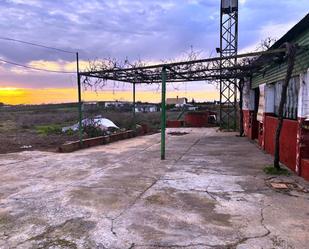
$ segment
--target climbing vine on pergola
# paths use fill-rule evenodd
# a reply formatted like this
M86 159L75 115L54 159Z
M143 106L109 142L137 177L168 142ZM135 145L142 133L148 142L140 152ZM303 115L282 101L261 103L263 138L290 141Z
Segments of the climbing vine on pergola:
M229 57L218 57L212 58L187 60L178 62L165 63L154 65L148 65L140 61L131 64L127 60L122 63L111 59L100 61L90 62L88 69L83 72L78 72L79 92L80 94L81 81L85 87L102 88L108 80L117 81L133 84L133 105L135 108L135 84L161 84L161 104L162 108L161 115L161 160L165 159L165 141L166 119L166 106L165 102L166 96L166 83L181 82L205 81L209 83L222 79L243 79L247 77L251 77L253 73L257 72L262 69L265 64L273 62L275 58L283 56L286 49L281 47L280 49L270 50L262 52L247 53ZM221 67L220 61L237 57L238 63L232 67ZM79 119L80 131L82 123L81 120L82 114Z

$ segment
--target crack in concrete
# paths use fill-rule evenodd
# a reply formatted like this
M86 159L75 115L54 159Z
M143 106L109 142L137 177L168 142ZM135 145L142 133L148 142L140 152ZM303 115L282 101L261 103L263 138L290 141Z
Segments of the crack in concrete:
M264 217L264 209L268 206L262 206L260 213L261 217L260 221L261 225L266 231L266 232L260 235L252 236L245 237L234 243L229 244L224 246L224 248L229 249L235 249L240 245L248 241L248 240L255 239L259 239L267 237L271 232L264 223L265 218Z
M203 145L203 138L200 144L196 136L192 139L187 142L194 143L191 147L189 143L182 144L179 150L169 150L174 155L168 160L162 162L157 159L151 165L151 171L148 171L150 176L144 176L144 171L138 172L139 168L135 166L133 172L128 170L129 174L126 175L126 182L124 186L128 186L128 191L137 190L118 206L105 213L102 208L95 213L102 218L105 214L111 217L105 217L106 219L102 221L101 228L103 233L107 232L107 237L103 237L104 243L108 243L105 240L111 238L111 244L114 240L120 243L116 243L119 247L122 243L122 248L133 249L140 247L151 248L203 248L230 249L235 248L240 245L245 247L257 243L261 240L269 242L271 246L271 240L275 237L273 233L271 233L272 226L276 226L278 224L272 224L272 218L266 210L270 210L270 205L272 201L267 199L273 197L270 195L263 195L267 198L261 200L260 196L250 196L251 193L260 193L265 192L269 193L273 192L273 189L261 187L260 184L263 177L262 173L257 176L250 175L250 172L246 172L242 175L237 175L239 171L234 171L229 165L221 171L218 166L218 170L208 170L208 167L213 167L208 165L207 160L205 160L205 170L193 161L190 161L192 154L197 153L194 146L198 147ZM229 194L231 195L230 199L223 200L231 201L233 206L234 201L244 201L244 203L250 202L254 202L254 212L242 215L241 210L243 208L236 212L240 217L243 216L248 219L248 225L238 224L241 220L239 217L236 219L234 229L239 228L243 229L241 233L235 232L231 232L231 238L229 233L224 237L220 235L219 241L208 240L209 235L202 225L198 230L193 230L188 233L197 233L200 235L192 240L185 237L181 240L174 240L173 233L165 232L166 236L162 233L155 234L151 240L147 239L148 234L152 234L153 230L144 229L143 226L138 223L139 226L135 227L130 231L131 227L128 225L136 223L133 219L139 219L139 211L143 212L147 206L147 197L154 195L166 187L166 185L170 185L169 182L162 183L161 181L178 181L176 185L175 190L180 192L184 191L188 192L192 191L193 196L199 195L209 199L211 198L215 201L208 201L218 203L220 206L221 199L224 199L225 194L229 199ZM157 143L149 146L149 142L155 142L150 140L146 143L141 144L145 149L139 147L139 145L134 147L135 153L130 153L130 149L124 148L125 153L121 156L116 155L107 158L108 164L103 166L110 166L102 170L91 170L90 175L94 178L89 178L92 182L100 183L100 179L106 175L101 174L110 169L117 168L121 171L123 166L126 166L126 161L130 164L136 163L140 160L145 160L140 154L146 151L146 164L148 155L154 152L158 153ZM250 185L245 185L247 188L243 190L232 190L237 188L232 188L234 183L239 185L243 188L241 184L232 178L231 181L231 187L229 187L230 181L227 182L226 188L232 191L221 189L221 184L226 184L223 182L216 182L217 176L228 176L223 178L223 180L228 179L229 176L245 177L244 184L248 183ZM34 234L42 233L36 236L47 237L49 242L53 245L53 240L48 238L59 232L51 230L51 235L47 234L43 234L47 232L46 226L41 228ZM70 237L65 236L62 242L68 244L75 242L74 231L73 234L73 239L69 240ZM128 179L132 174L132 178L128 182L137 180L142 183L134 185L127 184ZM135 235L135 230L138 235L142 228L144 233L139 237L137 242L131 234ZM91 241L87 242L84 236L75 243L95 243L97 242ZM189 172L195 175L191 180L189 175L187 178L183 172ZM80 181L76 181L78 185L69 184L65 184L65 186L79 187ZM102 248L107 249L109 245L103 246L100 242L99 245L96 244L97 248ZM200 180L204 181L199 185L199 181L195 184L195 176ZM258 178L258 185L252 185L256 178ZM43 158L41 162L48 163L48 158ZM101 235L95 234L95 239L100 239ZM34 238L36 237L32 233L26 236ZM91 188L96 188L101 186L84 186ZM200 155L201 157L208 154L207 149L205 153ZM235 205L236 208L241 207L242 203ZM250 216L254 217L253 224L250 220ZM172 229L183 229L179 224L180 226ZM116 248L114 245L110 245L110 249ZM89 167L95 167L94 162ZM253 226L257 226L256 230L251 228ZM2 237L7 237L6 233L4 233ZM118 171L111 171L111 174L117 172ZM148 149L153 146L157 146L152 149ZM200 192L201 194L196 194L193 192ZM20 163L22 162L14 162L11 164ZM214 179L212 183L209 178ZM124 165L117 165L118 162ZM216 177L206 177L213 175ZM85 237L89 240L89 235ZM258 238L268 237L264 239L260 239ZM166 191L164 195L169 194ZM99 177L96 175L100 172ZM221 156L219 152L217 156ZM227 174L230 170L231 174ZM84 178L88 181L88 177ZM181 180L189 180L184 182ZM58 191L58 187L54 191ZM109 189L107 186L103 188ZM224 148L221 149L224 153ZM98 162L101 157L98 157ZM174 182L171 185L173 188ZM152 240L154 237L157 240ZM212 242L212 245L207 244ZM83 154L86 156L87 152ZM194 170L189 171L190 168ZM205 174L205 181L203 178ZM24 200L28 202L27 198ZM116 236L114 239L112 235ZM120 191L123 192L121 187ZM172 171L172 174L168 172ZM141 236L146 234L147 236ZM182 189L184 186L185 190Z
M188 178L162 178L158 180L161 181L174 181L181 180L185 180Z
M125 213L131 209L138 201L139 200L144 196L146 192L152 188L157 182L161 180L166 171L158 178L154 178L155 180L146 188L135 198L133 202L115 217L113 218L106 216L104 217L111 221L111 229L110 229L113 235L117 237L117 234L114 229L114 222L119 218ZM192 149L192 147L196 145L200 140L201 139L197 139L180 157L173 162L171 166L173 166L186 154ZM144 151L156 144L154 144L150 146L143 150Z
M113 235L117 237L117 233L114 230L114 222L119 218L125 213L131 209L138 201L140 199L141 199L144 194L157 183L159 179L156 179L145 189L135 198L133 202L115 217L113 218L106 216L104 217L111 221L111 229L110 229Z
M151 244L147 244L135 245L136 249L137 247L141 247L152 248L150 247L157 248L187 248L197 246L204 246L212 248L223 249L235 249L240 245L251 239L258 239L263 238L268 236L271 232L267 227L264 222L265 218L264 217L264 209L267 208L263 206L261 209L260 213L261 217L260 222L262 227L265 229L265 233L264 233L260 235L245 237L241 239L234 243L232 243L225 245L212 245L204 243L200 243L194 244L195 243L184 245L179 245L175 244L169 245Z
M132 243L128 249L133 249L135 247L135 243Z
M135 245L136 249L138 247L155 248L186 248L200 246L204 246L214 248L218 248L218 245L212 245L204 243L194 243L190 244L182 245L174 244L170 245L156 244L139 244ZM221 246L220 248L222 248Z
M200 140L201 139L197 139L194 143L190 145L186 151L178 158L174 161L173 165L177 163L179 161L193 148Z
M25 244L26 242L33 241L42 241L47 238L47 235L51 233L57 229L63 227L67 224L75 220L73 219L75 218L71 218L71 219L66 220L62 223L57 225L52 226L48 226L43 232L39 234L29 238L17 244L15 248L16 248L21 245Z
M194 192L203 193L207 193L211 198L212 199L216 201L218 200L215 197L216 193L208 191L209 188L212 182L212 181L211 179L205 190L197 189L190 189L185 191L188 192Z
M268 236L271 232L267 227L264 222L265 220L264 213L264 209L269 206L269 205L267 206L263 206L261 209L261 214L260 212L261 217L261 221L260 221L262 226L263 226L266 231L267 231L265 236L264 237Z

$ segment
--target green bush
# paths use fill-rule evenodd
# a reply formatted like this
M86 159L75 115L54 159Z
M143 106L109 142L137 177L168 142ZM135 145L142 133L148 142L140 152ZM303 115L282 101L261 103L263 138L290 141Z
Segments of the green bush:
M69 136L73 136L76 132L74 130L70 129L69 128L66 132L65 130L65 134Z
M267 166L263 169L264 173L268 174L269 175L282 175L289 176L290 174L289 170L283 168L277 169L272 165L269 165Z
M60 125L56 125L54 124L52 125L46 125L36 126L36 131L41 135L48 135L57 134L61 134L62 130Z
M88 138L92 138L106 135L106 132L101 129L98 122L97 122L93 119L89 119L89 122L87 124L83 125L83 132L86 133Z

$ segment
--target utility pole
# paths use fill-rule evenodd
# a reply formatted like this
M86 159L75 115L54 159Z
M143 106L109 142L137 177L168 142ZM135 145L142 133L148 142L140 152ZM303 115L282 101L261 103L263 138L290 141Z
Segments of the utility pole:
M82 148L83 142L83 135L82 118L82 108L81 91L81 77L79 71L79 55L77 51L76 54L76 60L77 72L77 76L78 94L78 105L79 123L79 137L80 145Z

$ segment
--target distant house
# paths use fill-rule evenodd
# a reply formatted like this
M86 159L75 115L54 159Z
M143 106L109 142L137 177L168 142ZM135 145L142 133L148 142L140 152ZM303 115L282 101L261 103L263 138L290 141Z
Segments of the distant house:
M175 107L182 107L187 104L187 98L181 97L180 99L178 96L175 98L167 98L166 100L166 104L169 105L175 105Z
M198 106L195 106L191 104L187 104L183 106L187 109L186 110L190 111L194 111L198 110Z
M107 108L120 108L125 106L131 103L123 101L107 101L104 103L104 107Z
M135 112L141 112L145 113L152 112L157 112L159 111L159 107L157 105L151 104L137 104L135 107Z
M84 102L83 105L83 109L86 111L92 110L96 110L97 109L99 105L98 106L98 102L92 101L94 102Z

